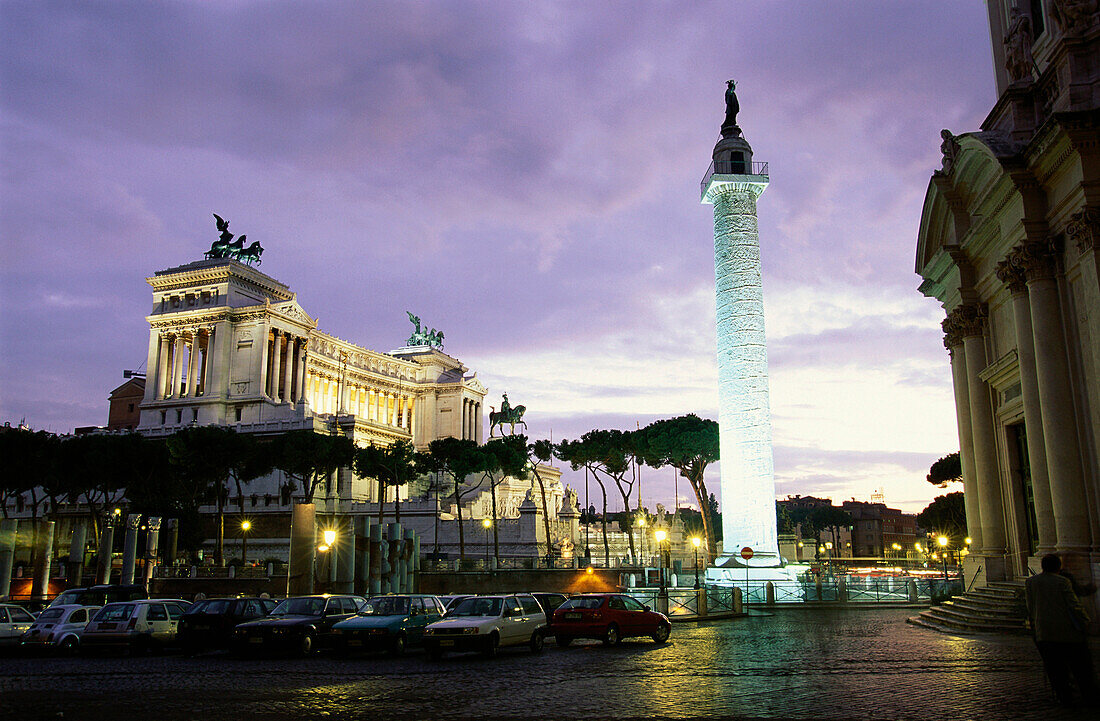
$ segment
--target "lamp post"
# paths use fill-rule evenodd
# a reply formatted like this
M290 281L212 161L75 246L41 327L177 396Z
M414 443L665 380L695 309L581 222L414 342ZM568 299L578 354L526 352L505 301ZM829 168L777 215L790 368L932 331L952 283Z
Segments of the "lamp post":
M950 540L945 535L941 535L937 537L937 542L941 550L943 569L943 574L945 583L948 579L947 568L947 554L946 549Z
M660 584L658 596L658 611L667 615L668 609L668 600L665 573L664 555L662 546L668 537L667 531L663 529L655 529L654 536L657 546L659 561L659 580Z
M695 559L695 569L694 567L695 574L694 589L700 589L699 576L699 558L698 554L702 539L697 536L691 539L694 549Z
M485 530L485 566L488 571L489 565L489 530L492 526L492 519L486 518L482 520L483 527Z
M246 564L247 548L247 534L251 527L251 523L247 520L243 520L240 525L241 530L242 548L241 563L242 567Z

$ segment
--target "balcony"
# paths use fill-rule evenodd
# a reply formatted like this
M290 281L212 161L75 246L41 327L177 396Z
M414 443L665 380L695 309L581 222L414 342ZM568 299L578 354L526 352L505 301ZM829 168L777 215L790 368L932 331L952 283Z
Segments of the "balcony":
M767 162L721 161L712 161L701 183L701 195L705 193L708 185L714 175L750 175L767 177L769 173L769 167Z

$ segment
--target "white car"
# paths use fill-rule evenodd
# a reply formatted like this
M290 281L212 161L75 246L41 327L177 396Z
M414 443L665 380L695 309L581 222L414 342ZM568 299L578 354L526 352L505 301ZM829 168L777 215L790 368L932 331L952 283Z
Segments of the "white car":
M34 622L34 617L22 607L12 604L0 604L0 646L9 646L18 644L24 632L28 630Z
M21 644L22 648L55 649L70 653L75 653L80 644L80 634L90 619L99 610L100 606L85 606L78 604L63 604L51 606L41 612L31 627L22 635Z
M89 622L80 635L80 646L83 653L97 647L112 646L126 647L136 653L147 653L175 642L179 619L191 603L177 599L149 599L112 603L103 606Z
M439 659L448 651L480 651L487 657L495 656L500 647L526 645L536 654L542 650L547 627L546 616L536 599L528 594L510 594L506 595L477 596L464 599L448 612L444 619L429 625L425 630L423 643L431 659Z

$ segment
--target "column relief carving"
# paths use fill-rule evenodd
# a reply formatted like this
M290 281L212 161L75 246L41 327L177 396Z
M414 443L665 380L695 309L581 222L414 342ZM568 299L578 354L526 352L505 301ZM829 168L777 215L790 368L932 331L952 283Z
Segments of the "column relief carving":
M950 312L947 317L940 325L945 333L945 345L950 340L955 346L968 336L981 336L984 330L984 326L988 316L987 306L983 303L969 303L959 306Z
M1096 250L1100 244L1100 208L1090 208L1086 207L1071 216L1065 231L1067 238L1076 245L1078 252L1083 254L1091 250Z
M1015 295L1028 292L1026 284L1027 278L1025 271L1019 266L1014 264L1009 257L997 264L996 271L997 278L1002 281L1013 295Z
M1007 262L1024 273L1027 282L1043 279L1052 279L1056 274L1058 251L1054 242L1045 242L1029 241L1016 246L1007 256Z

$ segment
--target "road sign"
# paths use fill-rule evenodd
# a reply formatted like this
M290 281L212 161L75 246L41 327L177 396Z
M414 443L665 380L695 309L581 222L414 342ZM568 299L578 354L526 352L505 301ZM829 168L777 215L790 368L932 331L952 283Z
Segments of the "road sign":
M746 546L741 549L740 553L741 557L745 560L750 560L754 556L754 552L752 548Z

